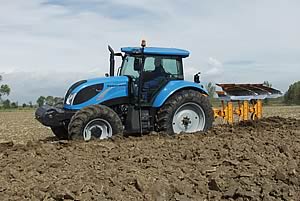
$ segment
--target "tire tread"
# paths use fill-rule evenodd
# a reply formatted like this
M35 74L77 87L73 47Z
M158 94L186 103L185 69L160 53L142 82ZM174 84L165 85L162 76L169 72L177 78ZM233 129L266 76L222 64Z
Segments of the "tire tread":
M157 121L158 131L162 131L166 132L170 134L174 134L172 126L172 122L173 116L178 107L187 102L192 102L196 103L200 105L204 111L206 120L206 125L205 123L204 131L205 131L211 128L214 120L214 117L212 107L210 102L208 98L203 94L197 91L193 90L183 90L178 92L177 92L170 97L166 102L159 110L157 113Z
M106 106L102 105L92 105L84 108L80 110L72 117L68 127L69 138L73 140L83 140L83 130L86 124L93 119L98 118L102 118L106 120L111 124L113 131L113 135L118 134L123 132L123 128L121 120L117 114L110 108Z

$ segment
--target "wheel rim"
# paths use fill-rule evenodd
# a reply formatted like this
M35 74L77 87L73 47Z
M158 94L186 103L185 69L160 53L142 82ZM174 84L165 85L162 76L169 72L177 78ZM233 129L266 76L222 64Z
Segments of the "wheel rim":
M92 138L99 139L106 139L112 137L112 128L109 122L103 119L99 118L98 118L90 121L85 127L83 133L83 137L85 141L91 140Z
M190 102L182 105L175 111L172 122L173 131L177 134L181 132L191 133L193 132L200 131L204 130L205 124L205 115L204 111L201 106L195 103Z

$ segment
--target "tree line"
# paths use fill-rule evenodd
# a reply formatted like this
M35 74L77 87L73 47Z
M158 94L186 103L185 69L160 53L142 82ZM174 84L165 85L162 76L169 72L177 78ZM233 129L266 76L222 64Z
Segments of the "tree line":
M295 104L300 105L300 81L296 82L294 84L290 85L288 91L285 93L284 98L284 103L289 104Z
M7 109L8 108L16 108L21 107L25 108L28 107L32 108L36 106L48 105L53 106L58 104L62 104L63 100L64 99L60 97L48 96L41 96L36 100L36 104L33 104L30 100L28 103L24 103L20 106L19 107L18 102L13 102L8 99L3 99L4 96L8 97L11 91L10 87L6 84L2 84L1 86L0 84L0 104L1 108ZM284 96L278 99L281 103L289 105L293 104L300 105L300 81L299 81L290 85L288 90L284 95ZM213 102L217 102L214 98L216 86L213 83L209 82L206 86L207 89L211 100ZM272 85L270 82L266 81L264 83L265 86L271 87ZM264 100L264 103L267 104L269 103L269 100ZM0 74L0 83L3 79L3 78Z
M15 107L13 108L17 108L18 103L16 102L11 103L9 99L3 100L4 95L5 96L8 96L9 95L11 91L10 87L6 84L2 84L1 86L0 84L0 103L1 103L3 108L10 108L10 106ZM0 82L2 81L2 77L0 74Z
M43 105L48 105L53 106L58 104L62 104L63 102L63 98L59 97L48 96L44 97L46 96L40 96L37 100L36 102L39 107Z

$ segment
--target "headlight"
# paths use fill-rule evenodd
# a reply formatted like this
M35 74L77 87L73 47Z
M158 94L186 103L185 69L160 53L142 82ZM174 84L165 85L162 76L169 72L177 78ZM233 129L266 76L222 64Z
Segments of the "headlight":
M82 80L80 81L79 81L73 84L68 90L65 96L64 97L64 102L66 105L66 100L69 96L73 90L82 84L86 83L88 81L86 80Z
M75 93L71 94L70 94L67 99L66 102L67 105L72 105L75 97L76 97L77 94Z

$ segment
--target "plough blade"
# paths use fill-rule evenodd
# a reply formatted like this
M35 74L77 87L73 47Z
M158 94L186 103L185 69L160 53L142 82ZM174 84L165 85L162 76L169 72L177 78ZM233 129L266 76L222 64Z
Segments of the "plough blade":
M219 98L219 99L228 101L230 100L234 101L243 100L249 100L247 101L254 100L262 100L268 98L277 98L281 96L282 96L282 92L276 89L269 87L266 86L262 84L216 84L216 85L221 87L223 91L218 91L216 92Z

